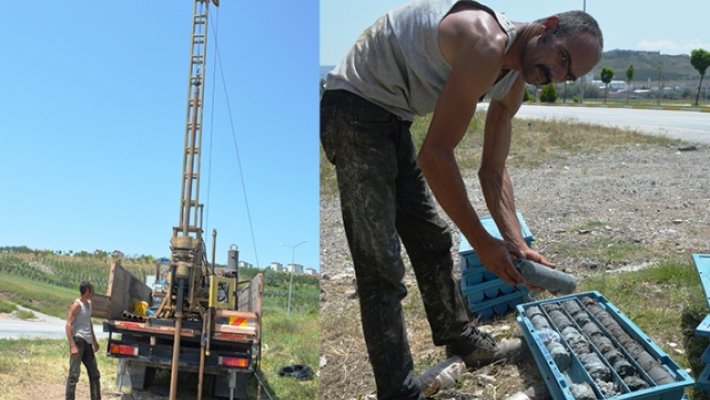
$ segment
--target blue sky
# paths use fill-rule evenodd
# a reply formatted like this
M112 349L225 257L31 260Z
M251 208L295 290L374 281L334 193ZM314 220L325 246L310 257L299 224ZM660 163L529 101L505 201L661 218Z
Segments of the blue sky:
M710 50L710 37L707 33L707 18L710 11L710 3L706 0L679 0L664 5L660 2L649 2L606 0L587 0L585 9L597 19L604 33L605 39L605 50L620 49L657 51L666 54L689 54L692 49L699 48ZM403 3L403 0L365 0L354 2L347 2L340 0L320 0L321 21L320 34L320 65L333 65L338 63L361 32L383 13ZM490 0L483 3L498 11L505 12L510 19L519 22L529 22L558 12L584 8L585 0L565 1L560 0L536 1L504 0Z
M80 6L52 0L38 0L30 3L4 0L0 36L4 55L0 70L3 81L0 109L2 144L0 162L4 183L0 196L0 245L17 245L65 251L121 250L128 254L168 255L172 227L178 225L189 51L193 1L185 0L166 2L81 2ZM224 262L229 245L238 244L242 260L263 266L273 261L290 263L295 252L295 262L318 269L319 246L318 153L318 1L312 0L293 2L250 2L223 0L218 11L211 11L205 104L201 199L206 206L205 231L210 249L212 228L218 229L217 261ZM214 43L218 43L224 82L219 68L215 74ZM236 156L230 118L233 122L240 163Z

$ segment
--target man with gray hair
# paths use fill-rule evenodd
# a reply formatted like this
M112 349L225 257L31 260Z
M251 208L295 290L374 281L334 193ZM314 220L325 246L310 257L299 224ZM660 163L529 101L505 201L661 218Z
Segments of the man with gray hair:
M601 57L603 38L595 19L580 11L565 12L531 23L515 23L478 2L467 0L413 0L387 13L362 33L348 54L328 76L321 104L321 141L326 155L336 168L345 230L355 269L364 335L380 399L423 399L419 382L412 374L413 364L408 345L401 303L407 292L402 282L405 267L400 255L400 241L405 247L415 273L435 345L446 346L448 354L461 356L470 367L508 355L514 348L495 341L468 320L467 312L452 274L451 235L446 223L439 217L427 185L440 205L474 248L485 267L511 286L525 282L513 265L514 256L553 266L544 256L528 247L520 233L511 181L505 168L511 140L511 120L521 105L526 84L572 81L589 72ZM483 153L478 176L488 209L503 236L501 241L487 233L470 201L454 155L455 148L462 139L482 97L491 98L485 123ZM418 156L409 133L414 117L434 113Z
M101 400L100 375L96 360L95 353L100 348L94 332L91 319L92 309L91 298L94 293L93 284L89 281L82 281L80 285L80 298L76 299L70 306L65 329L70 348L70 365L66 388L66 400L75 400L75 390L80 374L80 369L82 362L86 368L89 378L91 400Z

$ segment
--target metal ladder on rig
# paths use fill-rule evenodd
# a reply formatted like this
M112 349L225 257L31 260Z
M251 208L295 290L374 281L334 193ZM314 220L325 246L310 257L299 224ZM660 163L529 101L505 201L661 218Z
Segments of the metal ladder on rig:
M180 220L179 226L174 228L173 237L180 231L184 235L195 234L196 238L201 238L202 234L201 214L202 206L199 202L199 188L203 109L204 90L203 89L205 72L207 41L208 17L209 3L204 0L195 0L193 14L193 23L191 39L191 51L187 93L188 97L186 107L185 137L183 163Z
M174 400L177 392L178 371L183 313L202 316L204 308L199 299L203 298L201 291L202 278L207 273L202 224L203 205L199 201L199 192L204 94L204 82L206 59L208 26L209 0L194 0L191 42L191 50L188 80L183 165L179 225L173 228L171 242L171 272L169 293L158 311L160 317L173 317L175 332L173 350L169 400ZM203 362L201 358L200 369L200 390L197 397L201 397L202 366ZM219 0L211 0L215 7L219 5ZM175 302L171 303L174 294Z

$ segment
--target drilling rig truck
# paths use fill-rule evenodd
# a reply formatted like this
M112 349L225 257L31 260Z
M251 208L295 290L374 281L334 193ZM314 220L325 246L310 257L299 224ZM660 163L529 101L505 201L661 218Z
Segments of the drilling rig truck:
M245 396L246 377L252 375L258 378L261 350L261 332L263 276L258 273L251 281L239 282L238 265L238 252L235 246L230 247L227 269L215 268L215 252L216 230L212 235L212 260L208 261L202 226L203 205L199 201L200 168L205 67L210 2L218 7L219 0L194 0L190 62L179 222L172 230L170 245L171 255L165 273L164 284L150 288L116 262L112 263L106 296L94 297L94 316L104 319L103 328L108 334L107 355L120 358L118 382L119 388L127 384L135 389L150 386L157 370L170 370L170 400L176 399L179 376L197 375L197 398L201 399L205 381L212 389L212 395L232 398ZM146 306L154 302L157 306L146 311Z

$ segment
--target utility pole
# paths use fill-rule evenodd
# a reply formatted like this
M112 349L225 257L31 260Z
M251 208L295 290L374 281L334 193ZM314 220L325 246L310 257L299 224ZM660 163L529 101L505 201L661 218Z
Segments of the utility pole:
M299 246L309 241L307 239L296 244L288 246L282 243L282 246L292 247L292 255L291 270L289 287L288 298L288 302L287 315L290 315L291 306L292 290L293 276L295 268L295 249Z
M584 76L581 76L579 80L580 80L580 104L583 104L584 102ZM587 13L586 12L586 0L583 0L583 12Z

